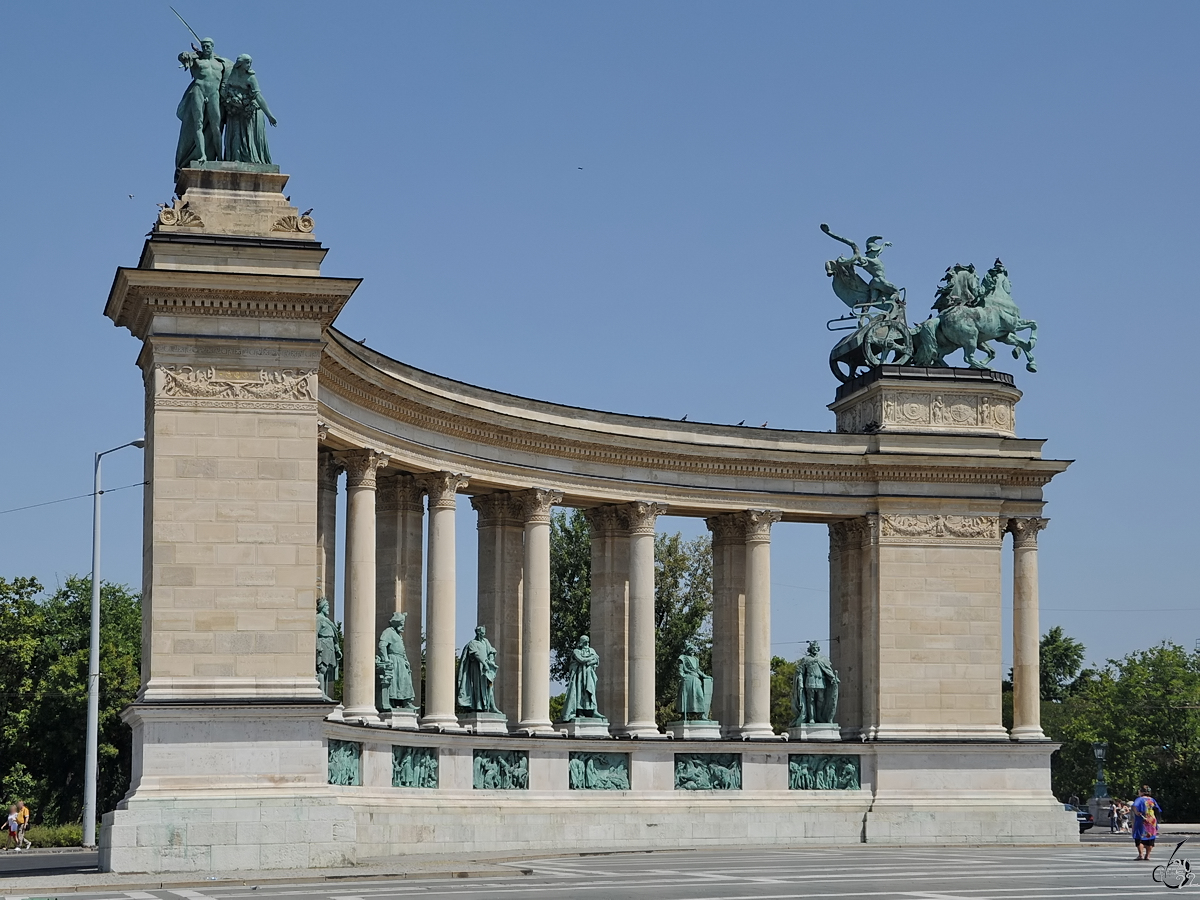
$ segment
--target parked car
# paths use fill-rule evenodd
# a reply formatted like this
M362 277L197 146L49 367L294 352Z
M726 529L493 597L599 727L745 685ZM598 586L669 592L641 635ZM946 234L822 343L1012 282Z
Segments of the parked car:
M1090 812L1083 808L1070 804L1064 804L1064 808L1068 811L1072 811L1076 813L1079 829L1081 834L1094 826L1094 817Z

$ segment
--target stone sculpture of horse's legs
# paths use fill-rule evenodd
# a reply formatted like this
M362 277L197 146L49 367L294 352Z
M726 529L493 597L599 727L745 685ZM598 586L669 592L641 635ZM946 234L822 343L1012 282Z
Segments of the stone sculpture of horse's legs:
M1035 321L1019 319L1012 323L1011 329L1002 335L998 335L997 339L1013 347L1012 354L1014 359L1019 359L1022 351L1025 355L1027 360L1026 368L1029 372L1037 372L1037 365L1032 351L1037 342L1037 326ZM1030 335L1028 340L1022 340L1015 332L1029 330Z

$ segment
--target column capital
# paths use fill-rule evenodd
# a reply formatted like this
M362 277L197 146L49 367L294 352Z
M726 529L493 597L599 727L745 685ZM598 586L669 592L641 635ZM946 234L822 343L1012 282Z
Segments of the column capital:
M1014 549L1037 548L1037 534L1046 527L1050 520L1046 518L1036 517L1017 517L1007 519L1005 530L1013 535L1013 543Z
M714 547L726 544L739 544L744 542L746 537L746 528L740 513L722 513L705 519L706 526L713 534L712 540Z
M620 507L615 505L604 505L583 510L583 514L591 529L593 536L597 536L623 532L627 531L627 525L620 513Z
M327 440L329 429L328 423L318 420L316 427L317 439L320 441Z
M657 517L667 512L667 505L655 502L634 501L623 505L619 507L620 513L631 535L654 535Z
M379 512L400 511L423 511L422 501L425 491L412 474L399 473L394 475L380 476L378 480L376 505Z
M520 504L524 524L546 524L550 522L552 507L562 501L564 495L558 491L536 488L532 488L513 495L513 499Z
M859 549L867 538L872 525L865 516L857 518L828 523L831 552L839 552L845 549Z
M416 480L428 496L430 509L455 508L457 491L469 484L469 478L465 475L443 471L419 476Z
M341 472L345 470L345 466L335 455L333 451L318 451L318 485L320 489L333 492L337 491L337 480Z
M520 494L509 492L494 492L496 493L475 495L470 498L472 508L478 513L477 528L481 529L491 527L510 525L523 525L524 521L523 505L520 501Z
M781 520L782 512L771 510L747 510L739 514L745 529L745 539L746 543L755 542L769 542L771 526Z
M374 490L376 486L376 478L378 470L387 466L389 459L389 455L373 449L337 451L334 456L345 468L347 475L347 488L362 487Z

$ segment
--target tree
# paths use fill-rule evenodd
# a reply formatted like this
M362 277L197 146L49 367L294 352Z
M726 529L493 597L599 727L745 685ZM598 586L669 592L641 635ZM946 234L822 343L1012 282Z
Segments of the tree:
M772 656L770 665L771 669L771 720L773 728L776 732L782 732L791 726L795 718L791 703L796 667L796 663L777 656Z
M0 580L0 719L0 782L14 791L20 783L40 822L56 823L78 821L81 814L85 744L91 592L90 579L72 577L50 597L40 596L42 586L32 579ZM134 698L140 683L141 621L138 595L119 585L104 583L101 588L99 744L97 805L101 812L113 808L130 786L131 731L120 719L120 713Z
M1083 644L1065 634L1060 626L1054 626L1041 638L1039 651L1040 667L1040 696L1042 701L1061 702L1065 697L1080 674L1086 651Z
M551 678L562 683L566 680L571 656L570 651L576 644L578 637L590 631L590 589L591 567L590 527L583 513L577 509L567 512L555 510L551 518L551 634L550 639L552 651Z

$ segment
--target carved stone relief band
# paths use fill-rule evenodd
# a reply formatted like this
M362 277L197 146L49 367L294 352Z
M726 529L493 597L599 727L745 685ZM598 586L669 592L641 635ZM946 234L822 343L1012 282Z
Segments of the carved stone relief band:
M1015 398L1012 390L976 390L969 392L900 390L884 387L861 399L837 409L837 432L842 433L869 433L892 430L982 432L1010 435L1015 434Z
M518 493L516 497L522 505L523 521L527 524L548 524L551 519L551 511L553 506L562 501L563 494L557 491L535 488Z
M214 367L170 366L157 365L155 369L155 397L217 401L295 401L316 403L316 372L292 369L244 371L240 370L219 370Z
M1046 527L1050 520L1046 518L1034 517L1008 518L1005 530L1013 535L1013 541L1014 549L1036 548L1038 533Z
M631 535L654 535L657 516L665 513L668 507L663 503L636 501L624 505L620 507L621 514L625 521Z
M719 546L727 544L739 544L744 542L746 537L746 525L741 513L723 513L705 519L706 526L713 533L712 541L714 546Z
M1002 520L995 516L931 515L899 515L881 514L878 518L879 539L882 543L929 542L940 542L998 543L1002 537Z
M771 526L781 520L782 512L771 510L748 510L739 514L745 529L745 539L746 543L755 542L769 542Z
M584 509L583 513L594 536L623 533L627 532L627 525L625 519L620 515L620 506L609 505Z
M337 459L345 468L347 475L347 488L362 487L375 490L378 470L387 466L389 459L388 455L375 450L364 449L358 450L339 451L335 454Z
M417 480L428 496L430 509L455 509L457 491L469 484L469 478L465 475L448 472L438 472L420 476Z
M378 512L398 511L402 510L419 512L423 511L422 499L424 495L424 488L419 485L415 476L401 473L394 475L381 476L377 487L376 508Z

